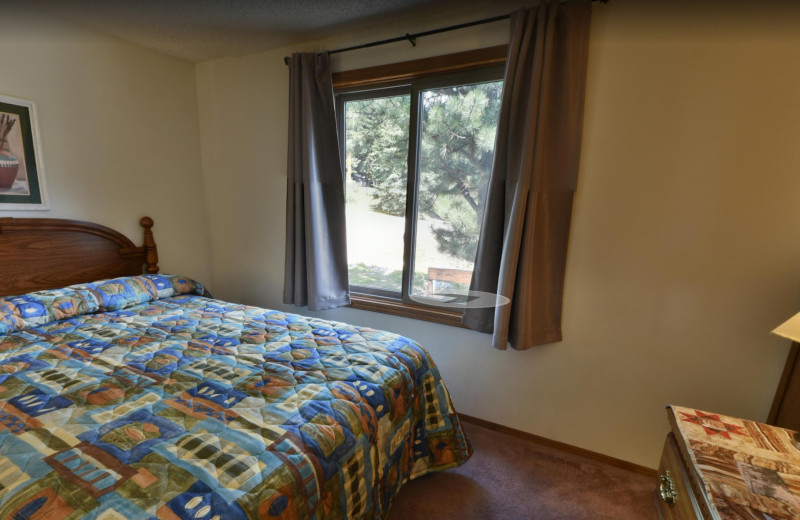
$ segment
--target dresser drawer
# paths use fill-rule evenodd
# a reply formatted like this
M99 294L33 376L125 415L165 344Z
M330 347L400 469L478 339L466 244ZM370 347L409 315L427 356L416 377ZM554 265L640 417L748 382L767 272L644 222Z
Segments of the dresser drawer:
M658 511L662 520L703 520L702 515L683 466L673 434L669 432L665 442L658 473L658 487L655 492Z

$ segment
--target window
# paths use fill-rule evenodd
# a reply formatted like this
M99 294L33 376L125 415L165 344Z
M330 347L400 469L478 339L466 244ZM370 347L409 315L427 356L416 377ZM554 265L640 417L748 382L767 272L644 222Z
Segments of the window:
M469 287L494 151L495 137L501 99L503 67L491 66L464 71L433 74L421 73L410 79L400 79L337 89L337 104L346 198L349 276L354 305L380 311L457 324L462 313L435 306L442 302L465 301L463 295Z

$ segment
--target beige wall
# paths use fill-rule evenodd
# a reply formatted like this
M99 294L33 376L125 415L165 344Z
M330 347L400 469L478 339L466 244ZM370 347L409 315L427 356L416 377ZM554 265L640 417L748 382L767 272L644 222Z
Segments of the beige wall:
M524 352L491 350L487 336L470 331L349 309L319 313L326 317L396 331L420 340L433 354L461 412L649 466L656 465L666 425L662 406L670 402L756 419L765 419L789 344L767 332L800 308L800 174L800 100L798 13L764 8L762 3L726 4L729 8L703 11L673 3L618 0L594 8L583 153L567 271L563 342ZM138 216L149 214L155 218L163 268L203 279L222 298L282 309L285 168L288 76L281 58L293 50L334 48L508 11L512 1L414 20L397 20L308 45L193 65L52 20L0 17L0 93L37 101L51 207L49 212L4 212L0 215L79 218L110 225L139 242ZM335 56L335 67L342 70L504 43L508 24L500 23L420 40L413 50L405 43Z
M43 155L51 211L0 211L0 216L72 218L97 222L122 231L139 245L143 239L138 219L145 214L154 217L162 270L207 279L211 273L200 169L199 131L194 65L43 17L5 11L0 18L0 93L37 102Z
M583 154L567 270L563 342L526 352L491 350L487 336L470 331L350 309L320 313L326 317L388 329L416 338L432 352L461 412L655 468L667 426L663 408L668 402L761 420L766 417L789 344L768 334L771 329L800 308L800 148L795 144L800 134L800 68L795 66L800 50L797 17L768 10L742 11L742 6L719 12L665 11L630 0L616 0L605 6L596 6L592 31ZM211 236L214 247L212 289L222 297L270 307L281 307L288 74L281 57L299 47L204 63L197 68L204 178ZM420 40L416 50L402 44L336 56L336 68L346 69L495 44L505 40L506 24ZM505 10L503 6L387 26L307 45L305 49L333 48L406 32L410 26L423 29Z

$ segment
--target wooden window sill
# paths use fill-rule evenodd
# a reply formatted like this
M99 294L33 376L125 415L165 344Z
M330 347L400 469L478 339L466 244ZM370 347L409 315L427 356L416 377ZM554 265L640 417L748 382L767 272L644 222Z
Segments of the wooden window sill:
M364 294L351 294L351 308L359 309L415 319L463 328L467 328L461 323L462 313L457 311L424 306L407 303L399 300Z

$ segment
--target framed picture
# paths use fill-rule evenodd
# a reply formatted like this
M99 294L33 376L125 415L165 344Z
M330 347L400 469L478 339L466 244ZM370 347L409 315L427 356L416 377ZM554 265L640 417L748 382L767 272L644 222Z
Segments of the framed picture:
M0 95L0 210L38 210L47 209L44 173L38 129L38 123L35 104L31 101Z

